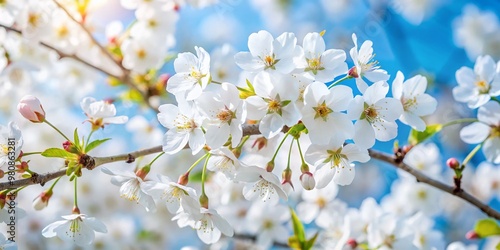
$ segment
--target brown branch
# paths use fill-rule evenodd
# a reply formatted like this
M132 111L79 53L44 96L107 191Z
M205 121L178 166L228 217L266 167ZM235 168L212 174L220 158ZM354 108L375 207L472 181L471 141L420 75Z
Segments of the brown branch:
M371 149L370 148L369 153L371 157L390 164L394 166L407 172L412 175L420 182L425 183L438 189L455 196L459 197L464 200L468 202L472 205L478 208L482 211L487 215L500 221L500 213L478 199L469 193L461 189L457 191L454 186L447 185L439 181L435 180L420 172L408 165L403 162L397 163L397 161L393 155L388 154Z
M98 67L87 61L81 58L72 52L72 54L66 53L56 48L49 44L40 41L39 44L44 47L55 52L61 58L70 58L104 74L117 79L132 89L138 92L141 96L146 105L151 109L158 113L158 109L152 105L149 101L149 97L141 90L139 89L137 85L133 83L128 74L124 74L120 76L112 73L100 67ZM15 28L4 25L0 23L0 27L4 28L8 31L16 33L22 35L22 31ZM101 46L98 43L97 46Z

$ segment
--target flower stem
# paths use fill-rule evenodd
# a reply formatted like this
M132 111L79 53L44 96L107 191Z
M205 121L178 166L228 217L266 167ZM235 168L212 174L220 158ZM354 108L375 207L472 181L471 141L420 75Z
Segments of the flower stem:
M149 164L150 165L151 165L159 158L166 153L164 152L162 152L156 156Z
M347 74L347 75L341 78L334 82L330 85L327 87L330 89L337 84L345 80L351 79L353 77L351 76Z
M296 139L297 143L299 152L301 159L302 164L306 164L303 154L302 150L301 149L300 143L298 138Z
M211 154L209 153L207 153L201 157L195 162L194 162L186 172L191 172L193 168L197 165L205 158L209 155Z
M55 130L68 141L72 141L57 128L47 120L45 118L44 122L48 124L50 126Z
M75 177L74 182L74 207L78 208L77 195L77 179L79 178Z
M274 162L275 158L276 158L278 153L284 142L285 141L289 134L292 129L289 129L287 133L286 133L284 137L280 143L273 156L271 160L271 162Z
M294 140L292 140L292 143L291 141L290 146L288 156L287 168L285 169L290 170L290 166L291 158L292 149L294 142Z
M493 97L492 95L491 100L497 101L496 102L500 103L500 99L496 98L498 97Z
M63 176L59 177L58 177L52 185L50 186L49 191L52 191L55 186L62 177Z
M206 154L208 155L206 158L202 171L201 189L200 202L203 207L208 208L208 198L205 192L205 191L206 171L208 163L208 161L211 156L211 154Z
M463 119L459 119L452 121L448 122L442 125L443 128L449 126L462 123L476 122L479 120L475 118L461 118Z
M464 168L472 158L479 150L482 147L483 143L479 144L466 156L466 157L462 163L462 168Z

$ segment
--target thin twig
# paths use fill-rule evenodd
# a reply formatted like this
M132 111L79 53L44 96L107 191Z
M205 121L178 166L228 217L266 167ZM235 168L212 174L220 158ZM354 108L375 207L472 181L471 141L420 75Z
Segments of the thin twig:
M151 104L147 95L134 84L131 80L128 74L125 74L121 76L112 73L100 67L96 66L73 53L71 54L63 52L56 48L51 45L44 42L39 42L40 45L44 47L57 53L60 58L70 58L98 71L99 71L111 77L115 78L119 80L132 89L138 92L141 96L146 105L151 109L157 113L158 113L158 109ZM17 33L22 35L22 31L15 28L4 25L0 23L0 27L4 28L8 31Z

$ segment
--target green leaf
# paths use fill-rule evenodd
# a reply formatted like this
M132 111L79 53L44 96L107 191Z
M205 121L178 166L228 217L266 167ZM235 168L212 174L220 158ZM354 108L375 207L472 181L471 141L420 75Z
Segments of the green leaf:
M410 134L408 138L408 143L414 146L424 141L432 136L437 133L440 132L444 125L440 124L431 124L433 125L428 125L424 131L420 132L413 129L410 132Z
M478 234L479 237L483 238L494 235L500 235L500 228L496 221L493 219L487 218L489 219L484 219L477 221L474 227L474 231Z
M498 243L495 248L496 250L500 250L500 243Z
M57 148L48 148L50 149L46 149L41 155L45 157L63 158L66 159L76 159L77 157L76 155L69 152L63 149Z
M89 152L96 147L97 147L103 143L111 139L112 138L107 138L105 139L99 140L95 140L91 142L86 146L85 151L87 153Z
M68 168L66 170L66 176L69 176L73 174L76 169L76 164L77 166L76 162L72 161L71 160L68 164Z
M305 244L304 249L308 250L313 248L312 247L314 246L315 242L316 241L318 236L319 236L319 232L318 232L314 234L313 237L308 240Z
M298 249L304 249L304 248L306 241L305 229L302 223L296 214L294 210L290 207L290 211L292 220L294 234L295 235L289 238L289 243L293 243L295 246L297 241L300 248Z
M78 134L77 128L75 128L74 133L74 143L79 149L80 145L80 142Z
M26 179L27 178L31 178L32 176L30 173L26 172L22 174L21 177Z

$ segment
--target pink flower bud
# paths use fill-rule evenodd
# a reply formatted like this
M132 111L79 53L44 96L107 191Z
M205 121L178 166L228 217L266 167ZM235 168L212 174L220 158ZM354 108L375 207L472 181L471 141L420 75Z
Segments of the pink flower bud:
M310 190L314 189L315 185L315 180L313 174L309 172L305 172L300 176L300 180L302 185L305 190Z
M39 100L35 97L31 95L27 95L21 99L17 107L18 111L22 114L21 115L32 122L36 123L40 123L44 121L45 121L45 112Z
M350 246L353 249L355 249L358 245L357 241L355 239L351 238L349 238L346 243L346 245Z
M460 166L460 164L456 158L449 158L446 163L448 167L450 167L452 169L458 169Z
M358 74L356 66L353 66L350 70L349 68L348 75L354 78L358 78L359 76L359 74Z
M470 231L468 232L467 232L465 236L467 238L465 239L471 240L480 238L478 234L474 231Z
M38 211L43 209L48 206L48 204L49 200L52 195L52 191L50 190L46 191L43 191L39 196L34 199L33 204L33 208Z

